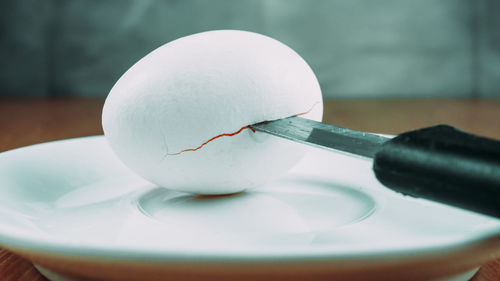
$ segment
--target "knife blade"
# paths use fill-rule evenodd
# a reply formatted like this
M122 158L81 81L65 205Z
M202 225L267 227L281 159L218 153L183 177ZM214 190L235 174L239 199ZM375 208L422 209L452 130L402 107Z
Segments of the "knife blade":
M337 150L366 157L373 158L376 152L378 151L382 144L389 140L389 138L374 134L348 129L296 116L286 118L258 123L250 126L254 130L267 133L294 141L330 150Z

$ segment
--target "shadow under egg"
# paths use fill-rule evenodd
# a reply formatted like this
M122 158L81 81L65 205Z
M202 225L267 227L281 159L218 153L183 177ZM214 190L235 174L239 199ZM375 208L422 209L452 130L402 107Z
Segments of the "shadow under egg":
M235 197L240 196L245 196L246 192L245 191L242 191L233 193L225 194L196 194L191 196L192 198L192 200L197 200L201 201L208 200L217 200Z

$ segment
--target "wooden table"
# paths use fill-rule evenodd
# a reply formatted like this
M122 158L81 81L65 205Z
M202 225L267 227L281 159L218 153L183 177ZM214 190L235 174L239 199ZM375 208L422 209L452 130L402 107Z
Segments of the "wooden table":
M324 121L329 123L354 129L391 134L440 123L447 123L477 134L494 138L500 139L500 100L467 100L445 99L426 99L422 100L338 100L325 102L325 108ZM0 152L14 148L47 141L91 135L102 134L100 118L104 99L9 99L0 99ZM19 280L28 280L32 281L45 280L29 262L0 248L0 280L4 281ZM500 280L500 260L496 260L482 266L479 272L470 280L477 281L495 281Z

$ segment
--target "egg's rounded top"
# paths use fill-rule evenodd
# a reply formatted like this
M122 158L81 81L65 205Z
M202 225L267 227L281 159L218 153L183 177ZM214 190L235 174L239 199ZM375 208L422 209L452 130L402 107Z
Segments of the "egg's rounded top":
M320 120L322 113L321 91L316 77L305 61L289 47L272 38L252 32L232 30L219 30L200 33L177 39L158 48L137 62L118 80L107 97L103 110L103 128L110 145L123 162L145 178L168 188L194 190L193 185L210 182L210 186L239 184L233 180L220 180L220 174L230 172L243 173L244 169L233 167L238 165L245 166L243 162L250 161L249 151L258 154L267 150L275 140L266 141L269 137L245 129L241 134L218 138L196 151L180 152L198 147L217 135L234 133L245 126L267 120L279 119L308 111L303 117ZM244 182L253 182L250 176L243 175ZM183 185L182 177L189 188L174 188ZM189 173L198 180L186 179ZM270 178L267 172L263 172L263 178ZM276 164L281 172L283 165ZM239 186L250 186L240 182Z

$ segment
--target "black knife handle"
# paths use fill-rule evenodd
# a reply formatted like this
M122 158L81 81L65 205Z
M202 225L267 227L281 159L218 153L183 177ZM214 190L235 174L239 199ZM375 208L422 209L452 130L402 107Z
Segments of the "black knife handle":
M500 218L500 141L486 138L467 133L447 125L439 125L404 133L384 143L374 158L373 169L378 180L386 186L398 192L415 197L419 197L466 209Z

